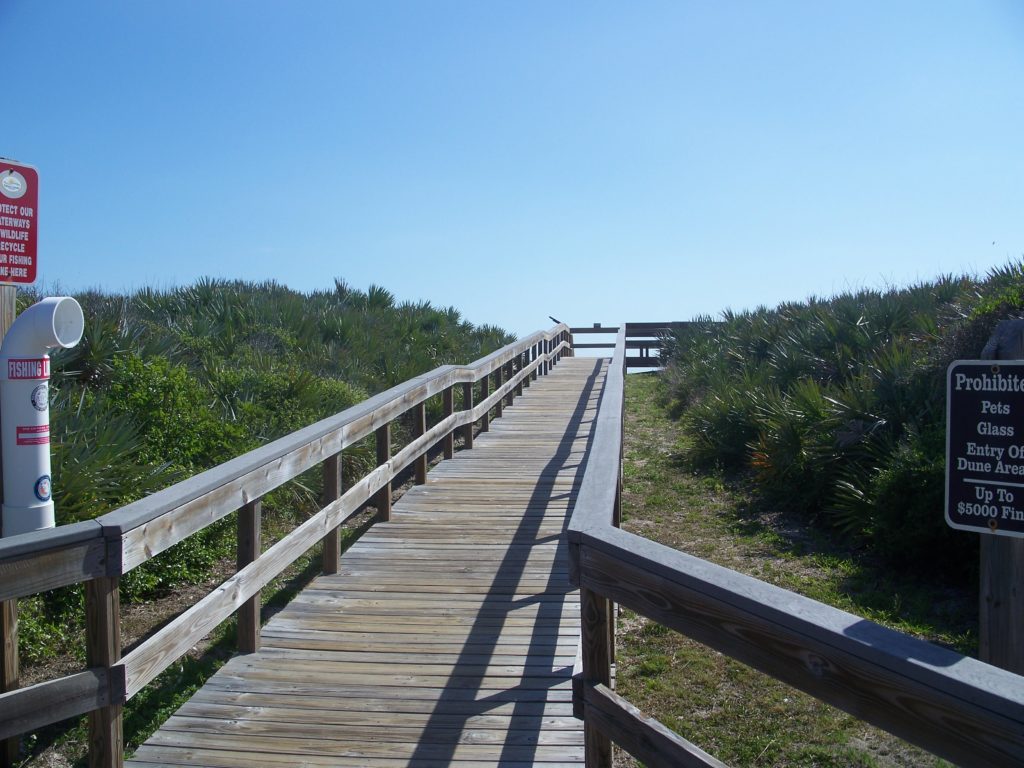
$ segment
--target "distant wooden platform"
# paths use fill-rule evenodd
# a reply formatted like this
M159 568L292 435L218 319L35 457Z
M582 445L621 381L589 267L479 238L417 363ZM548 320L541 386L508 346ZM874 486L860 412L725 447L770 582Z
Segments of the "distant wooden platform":
M412 488L394 505L391 522L375 524L343 557L339 574L318 578L263 627L261 651L233 658L138 750L128 766L176 765L257 768L264 766L566 766L583 764L583 725L572 716L571 675L579 641L579 594L569 586L565 528L602 387L607 359L565 358L545 377L532 385L467 449L430 471L426 484Z

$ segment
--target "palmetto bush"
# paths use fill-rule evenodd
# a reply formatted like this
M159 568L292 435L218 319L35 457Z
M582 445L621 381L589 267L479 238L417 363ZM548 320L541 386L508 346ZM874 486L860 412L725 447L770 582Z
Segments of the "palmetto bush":
M896 563L921 568L943 562L947 571L963 572L950 563L970 569L976 547L947 529L942 514L944 447L945 369L953 359L976 357L998 320L1024 312L1024 262L994 270L985 280L947 276L902 289L846 293L827 300L816 299L746 312L726 312L718 323L705 318L674 333L664 344L670 362L666 374L690 437L688 455L695 464L747 469L765 498L813 520L824 520L842 534L852 536Z
M816 513L832 485L840 456L836 434L837 422L834 411L820 384L812 378L797 380L785 393L772 384L763 388L752 398L756 405L754 413L757 435L748 446L751 464L757 479L774 501L799 512Z
M78 296L87 319L83 341L75 348L54 354L51 406L54 496L59 524L93 518L358 403L365 397L444 363L468 362L513 340L498 328L468 324L454 308L438 309L427 303L398 303L388 290L374 285L365 293L337 281L334 290L302 294L272 282L255 283L206 279L190 286L164 291L144 289L129 296L87 292ZM195 535L127 575L121 586L124 600L148 598L200 577L228 550L232 535L227 520ZM62 590L26 604L25 637L33 638L31 658L81 598L75 590ZM299 520L316 508L322 485L319 471L313 470L264 498L264 513ZM373 447L366 442L345 451L342 468L347 478L357 477L375 462ZM30 291L18 295L21 310L40 297Z

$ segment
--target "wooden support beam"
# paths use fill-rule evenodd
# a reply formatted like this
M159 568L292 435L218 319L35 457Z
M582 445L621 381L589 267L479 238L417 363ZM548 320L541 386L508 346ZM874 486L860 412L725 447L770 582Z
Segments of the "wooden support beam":
M503 379L504 367L497 367L493 373L495 392L502 387ZM502 415L504 400L504 398L498 400L494 408L495 418L500 418Z
M342 453L330 457L323 462L323 491L322 506L326 507L330 503L341 497L343 489L342 468ZM322 570L325 575L332 575L338 573L340 566L340 529L336 527L327 532L323 540L322 553Z
M586 686L583 695L589 719L612 736L613 740L648 768L729 768L725 764L677 734L656 720L647 716L627 701L613 692L606 685Z
M1020 675L1024 673L1024 595L1024 539L981 533L980 542L979 659Z
M463 410L472 410L474 401L473 398L473 388L472 383L467 382L462 384L463 402ZM469 449L473 449L473 444L474 434L472 421L463 427L463 434L465 447Z
M454 411L454 394L453 387L446 387L442 394L443 408L443 419L452 415ZM454 455L454 432L448 432L443 439L443 455L444 459L451 459Z
M589 685L611 686L611 651L609 647L609 632L610 612L609 601L589 589L581 588L581 652L584 682ZM584 702L584 739L586 768L612 768L611 741L588 716L588 705Z
M981 532L980 539L979 641L979 659L1020 675L1024 675L1024 539ZM982 359L1007 360L1024 360L1024 320L1004 320L999 323L980 354ZM1019 413L1013 421L1021 425Z
M378 427L375 433L376 443L376 460L377 466L382 466L391 460L391 443L390 422ZM391 517L391 481L383 485L374 498L374 504L377 510L377 520L384 522L389 521Z
M111 668L121 660L121 645L118 577L98 577L87 582L85 589L87 638L86 642L87 662L90 667ZM122 713L124 691L111 691L109 705L93 711L89 716L89 768L121 768L123 764L123 736Z
M15 690L20 686L20 678L18 640L18 607L16 599L0 601L0 651L3 655L0 659L0 692ZM15 320L17 288L15 285L1 285L0 290L0 340L4 337ZM20 749L20 740L17 736L0 742L0 768L11 768L18 760ZM3 498L2 478L0 478L0 502Z
M18 644L18 607L16 598L0 602L0 631L3 643L2 669L0 669L0 691L4 692L16 690L20 685L20 678ZM17 763L20 751L20 737L14 736L0 742L0 767L11 768Z
M513 406L514 400L517 390L521 391L521 388L517 387L513 389L510 389L505 398L505 406ZM514 375L514 364L510 361L504 366L505 372L505 380L511 380Z
M425 403L421 402L414 406L412 410L413 418L413 438L420 438L426 431L426 412ZM426 483L427 471L427 454L425 450L422 455L416 458L414 463L415 469L415 484L422 485Z
M489 394L489 375L484 375L480 381L480 402L483 403L487 398ZM490 417L490 411L485 411L481 418L481 432L485 432L489 431Z
M238 572L255 560L261 555L261 501L257 499L243 506L238 512L237 527L237 556L236 563ZM261 596L258 591L239 608L236 615L237 627L237 645L240 653L255 653L260 648L260 628Z

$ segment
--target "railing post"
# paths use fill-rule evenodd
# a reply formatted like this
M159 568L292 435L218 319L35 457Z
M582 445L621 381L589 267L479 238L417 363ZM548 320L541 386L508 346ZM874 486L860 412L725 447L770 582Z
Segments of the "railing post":
M237 521L237 551L236 564L239 571L257 559L261 553L261 500L257 499L246 504L239 510ZM237 633L237 645L240 653L255 653L260 648L260 622L261 600L260 592L258 592L240 606L236 613Z
M512 360L504 366L505 371L504 376L505 381L510 381L514 375L514 366ZM513 405L517 387L515 388L511 388L506 395L505 400L505 405L509 407Z
M485 374L480 381L480 402L482 403L489 396L489 374ZM485 432L489 431L490 417L490 412L488 408L483 414L481 418L481 432Z
M3 656L0 660L0 693L17 689L20 685L18 633L18 604L16 599L0 601L0 652ZM0 340L4 337L15 321L17 288L15 285L2 285L0 289ZM10 768L18 761L20 750L20 738L16 736L0 741L0 768ZM0 484L0 502L3 498L2 484Z
M499 391L503 383L504 366L500 366L493 371L494 383L494 387L495 391ZM503 410L504 396L497 401L495 408L495 418L501 418Z
M519 372L523 371L525 367L525 353L520 353L516 359L516 371ZM516 390L516 396L523 396L524 386L528 386L528 381L521 380L517 383Z
M531 346L531 363L537 362L539 357L540 342L538 342ZM539 363L533 370L531 376L532 380L537 380L539 376Z
M979 627L979 659L1017 674L1024 674L1024 539L1020 538L980 533ZM1024 321L1020 320L1001 321L981 352L982 359L1009 360L1020 360L1024 354Z
M391 445L390 422L378 427L375 433L376 443L376 462L378 467L387 463L391 457ZM389 479L374 496L374 504L378 513L378 520L385 523L391 519L391 483Z
M522 354L521 359L521 369L526 369L529 367L531 360L532 347ZM531 386L531 382L533 377L533 372L528 372L521 384L519 394L522 394L522 388Z
M453 414L454 410L454 397L453 386L449 386L442 392L443 410L443 418L447 418ZM444 460L453 458L454 452L454 435L453 431L449 431L442 439Z
M87 635L86 649L87 655L87 664L91 667L111 668L121 660L121 649L119 594L119 577L99 577L85 583ZM115 690L112 680L110 698L114 703L89 713L89 764L91 768L120 768L123 764L123 744L122 705L123 691Z
M329 457L323 462L323 507L341 497L343 489L342 468L342 454L339 453ZM340 569L340 526L337 526L327 532L323 539L322 556L322 570L325 575L337 574Z
M0 665L0 691L5 692L18 689L20 682L18 643L18 605L16 599L0 601L0 633L2 633L2 665ZM0 742L0 767L11 768L18 760L20 752L20 737L14 736Z
M611 687L611 653L609 644L611 617L610 604L608 600L586 588L581 588L581 648L584 685L602 684ZM586 768L612 768L611 740L596 728L586 716L586 704L584 704L584 737Z
M425 434L426 430L426 407L423 401L413 407L413 435L414 439L418 438ZM415 484L422 485L426 483L427 469L427 452L425 448L423 454L415 459Z
M462 384L463 400L463 410L472 410L473 406L473 388L471 382L466 382ZM463 426L463 434L465 447L469 449L473 448L474 433L473 432L473 423L472 421Z

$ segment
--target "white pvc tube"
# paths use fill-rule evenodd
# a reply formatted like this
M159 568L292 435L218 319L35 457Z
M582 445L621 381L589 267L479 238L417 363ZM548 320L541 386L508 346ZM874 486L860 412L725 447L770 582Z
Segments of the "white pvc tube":
M18 316L0 346L0 438L3 454L3 480L2 535L6 537L55 526L54 508L51 496L48 380L50 374L48 350L56 347L69 348L79 343L84 329L84 317L80 305L72 297L49 297L37 303Z

